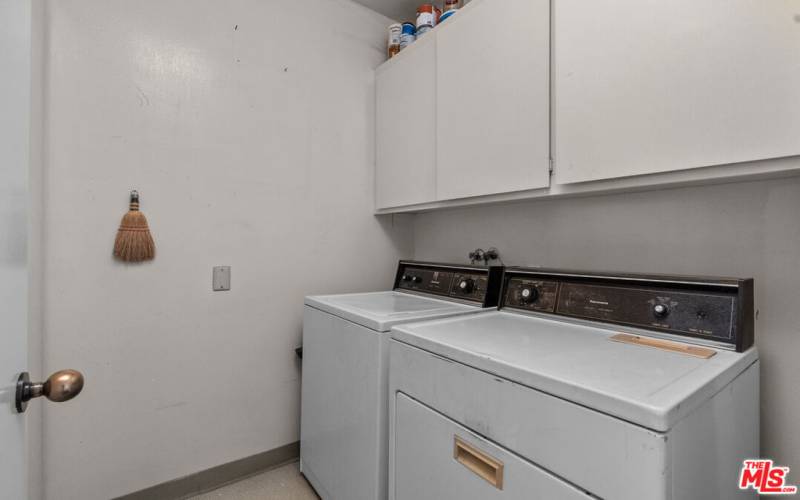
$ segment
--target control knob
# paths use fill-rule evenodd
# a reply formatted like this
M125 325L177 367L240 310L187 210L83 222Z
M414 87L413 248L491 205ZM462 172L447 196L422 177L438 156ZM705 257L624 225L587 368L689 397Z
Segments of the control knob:
M458 290L462 293L469 294L474 290L475 286L475 282L471 279L465 278L460 281L458 285Z
M670 311L668 306L664 304L658 304L654 305L653 309L653 313L656 317L660 319L664 318L668 316Z
M539 292L537 288L532 286L523 288L520 292L520 301L524 304L531 304L537 301L539 296Z

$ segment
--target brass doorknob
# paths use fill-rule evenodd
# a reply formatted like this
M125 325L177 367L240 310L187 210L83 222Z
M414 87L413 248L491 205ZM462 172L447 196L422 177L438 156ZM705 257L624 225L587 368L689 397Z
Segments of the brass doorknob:
M16 408L19 413L25 412L27 408L27 403L32 399L43 396L54 402L64 402L73 399L82 391L84 383L84 378L82 374L75 370L68 369L56 372L49 377L45 382L35 383L30 382L30 378L29 373L23 372L18 379L16 389Z

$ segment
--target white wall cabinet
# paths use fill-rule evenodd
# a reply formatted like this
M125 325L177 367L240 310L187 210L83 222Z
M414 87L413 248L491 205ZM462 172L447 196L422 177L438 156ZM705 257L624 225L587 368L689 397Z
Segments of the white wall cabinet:
M800 0L773 1L753 0L673 0L668 2L652 0L558 0L554 6L554 98L555 174L557 183L573 183L789 156L800 153Z
M410 205L548 187L549 183L549 118L550 99L549 94L550 18L549 0L485 0L476 0L377 70L376 205L379 210Z
M436 191L436 105L435 98L436 58L435 37L431 36L419 41L403 55L378 69L376 75L376 207L381 208L395 207L428 202L435 199Z
M409 212L534 198L639 190L800 174L800 0L675 0L667 3L654 0L559 0L552 3L546 0L476 0L378 70L377 213ZM550 157L554 162L552 179L549 171Z
M550 17L548 0L503 0L501 9L496 0L483 0L467 11L463 11L437 29L437 134L437 200L444 200L548 187L549 183L550 129L549 103Z

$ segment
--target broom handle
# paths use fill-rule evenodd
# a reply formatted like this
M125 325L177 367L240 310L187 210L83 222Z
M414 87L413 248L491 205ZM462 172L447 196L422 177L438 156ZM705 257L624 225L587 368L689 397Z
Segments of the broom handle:
M138 211L139 209L139 195L138 191L134 190L130 192L130 210L134 211Z

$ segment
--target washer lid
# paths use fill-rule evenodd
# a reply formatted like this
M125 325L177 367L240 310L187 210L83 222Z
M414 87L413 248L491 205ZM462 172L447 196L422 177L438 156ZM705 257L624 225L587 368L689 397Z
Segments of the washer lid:
M403 322L420 321L476 312L484 310L478 305L468 304L419 296L413 294L393 291L382 292L306 297L305 304L343 318L355 323L380 332L388 332L393 326Z
M501 311L474 316L398 326L391 330L394 339L538 390L660 432L668 431L681 419L720 390L759 358L754 348L742 353L720 350L711 358L705 359L649 347L619 343L609 339L622 331L641 335L641 331L623 328L612 329Z

